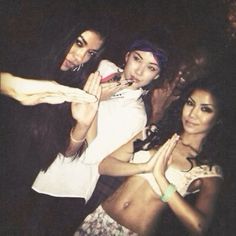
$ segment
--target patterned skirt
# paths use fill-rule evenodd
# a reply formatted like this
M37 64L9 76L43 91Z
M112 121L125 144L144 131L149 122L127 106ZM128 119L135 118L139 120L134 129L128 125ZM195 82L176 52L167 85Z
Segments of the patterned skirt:
M87 235L94 236L137 236L138 234L131 231L125 227L119 224L107 214L106 213L103 209L101 205L95 210L95 211L86 217L83 223L77 230L74 235L75 236L89 236Z

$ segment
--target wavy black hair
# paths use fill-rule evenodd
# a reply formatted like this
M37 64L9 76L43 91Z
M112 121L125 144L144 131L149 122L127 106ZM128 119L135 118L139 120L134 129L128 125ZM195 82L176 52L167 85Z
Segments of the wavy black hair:
M75 122L71 114L70 103L65 103L56 105L42 104L30 107L30 106L25 107L14 101L10 101L9 105L11 109L8 122L10 127L5 137L10 140L6 142L6 150L10 150L11 154L9 156L18 160L24 160L24 163L30 162L35 164L36 173L41 169L46 171L59 152L63 153L68 145L70 129L74 126ZM21 72L19 72L18 76L40 79L54 80L64 85L75 87L82 87L89 73L93 70L98 58L96 57L86 63L81 70L77 72L71 71L66 72L60 70L60 66L66 55L74 42L80 34L87 30L97 32L104 40L107 39L109 32L108 24L100 18L99 22L94 19L82 19L70 29L68 25L64 32L58 32L50 42L51 48L42 39L41 44L46 47L41 54L41 64L33 68L29 68L25 66L21 68ZM102 46L101 53L104 48Z

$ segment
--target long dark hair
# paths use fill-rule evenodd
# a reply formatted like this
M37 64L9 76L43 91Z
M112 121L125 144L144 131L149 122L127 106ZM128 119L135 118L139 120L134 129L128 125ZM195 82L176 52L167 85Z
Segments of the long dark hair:
M25 107L14 101L10 101L9 103L11 107L11 116L7 122L10 123L7 132L6 150L10 150L10 158L14 157L17 161L22 159L25 164L28 162L34 163L35 169L35 175L41 169L46 170L54 160L56 156L59 152L64 152L69 142L69 133L75 122L71 114L70 103L65 103L57 105L43 104L30 107L30 106ZM61 33L51 42L52 46L51 50L46 49L41 54L41 62L42 66L39 65L33 68L29 68L30 73L25 66L19 74L20 76L38 79L56 80L58 82L62 84L77 87L82 87L87 75L93 70L92 66L96 64L97 57L86 63L80 71L76 72L71 71L67 72L60 71L60 66L71 46L79 35L86 30L91 30L98 33L105 40L108 34L108 29L107 24L102 24L102 20L96 22L81 20L83 22L74 26L71 31ZM46 43L44 47L48 47Z
M64 85L76 87L82 87L84 84L89 74L96 69L98 64L101 53L105 50L105 41L108 40L109 34L109 25L106 20L106 18L100 18L99 21L94 19L89 18L87 19L81 19L80 22L75 24L70 31L60 33L51 43L52 47L48 51L44 57L41 64L41 77L54 80ZM80 34L88 30L97 33L104 42L98 53L81 67L80 69L76 71L71 70L61 73L60 67L62 63L69 51L71 47ZM45 43L42 39L42 48Z
M219 81L215 79L215 75L211 75L210 77L200 79L192 83L186 87L181 96L180 99L174 102L165 113L164 117L157 124L153 124L147 129L146 133L147 137L144 141L138 140L134 143L135 151L136 152L143 149L148 150L156 146L161 145L174 133L182 134L183 128L181 118L182 110L184 105L189 97L196 89L200 89L209 92L215 98L218 109L219 110L216 124L212 128L204 140L203 146L201 151L198 155L196 159L197 165L206 164L211 166L215 163L221 164L222 160L219 156L219 154L222 150L220 147L226 136L225 129L224 120L226 113L225 109L226 107L227 100L225 97L224 90Z

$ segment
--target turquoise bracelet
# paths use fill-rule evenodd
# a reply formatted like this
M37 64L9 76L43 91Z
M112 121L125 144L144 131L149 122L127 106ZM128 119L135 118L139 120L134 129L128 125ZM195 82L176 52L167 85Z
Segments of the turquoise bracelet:
M169 184L169 185L164 193L161 197L162 198L160 198L162 202L166 202L165 203L169 201L169 200L173 194L174 193L176 192L176 188L175 185L171 184Z

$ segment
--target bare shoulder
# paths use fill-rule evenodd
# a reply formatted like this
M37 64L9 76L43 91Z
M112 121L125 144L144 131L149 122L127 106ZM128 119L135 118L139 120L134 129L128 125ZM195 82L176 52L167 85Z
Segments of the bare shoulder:
M219 190L223 182L223 179L215 176L211 177L205 177L201 178L201 192L207 192L205 193L214 192L219 192Z

